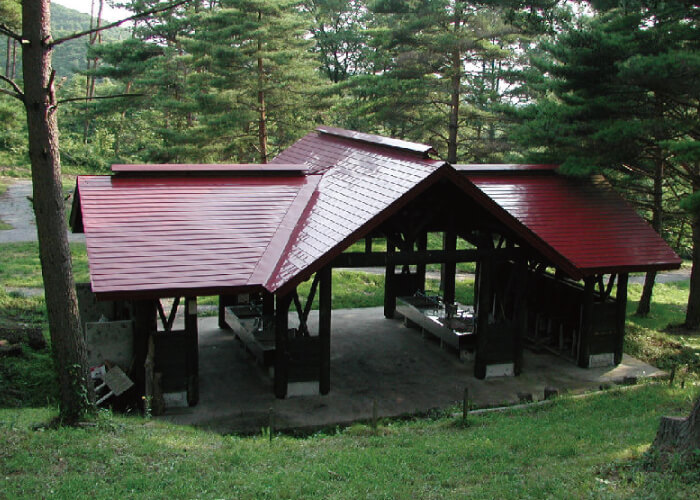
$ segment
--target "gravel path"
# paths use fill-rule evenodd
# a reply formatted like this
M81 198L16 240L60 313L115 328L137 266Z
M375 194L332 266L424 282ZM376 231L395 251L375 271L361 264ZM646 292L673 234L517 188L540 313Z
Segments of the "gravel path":
M9 184L7 191L0 198L0 220L12 225L12 229L4 230L0 230L0 243L23 242L30 242L37 241L37 235L33 209L31 203L27 197L32 196L32 184L30 180L18 180ZM73 242L85 242L84 234L72 234L69 230L69 240Z

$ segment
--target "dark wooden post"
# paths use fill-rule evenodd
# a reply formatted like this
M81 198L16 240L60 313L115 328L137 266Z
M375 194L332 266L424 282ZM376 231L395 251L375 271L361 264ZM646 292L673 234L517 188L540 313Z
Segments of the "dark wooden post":
M187 397L189 406L193 406L197 404L199 399L199 362L198 339L197 310L197 297L185 297L185 331L187 348L186 353L187 387Z
M584 289L581 313L580 332L578 359L578 365L583 368L588 368L590 360L590 346L592 334L593 307L594 293L594 288L595 282L594 277L586 277L584 280Z
M529 278L527 263L526 259L519 259L515 261L516 283L515 300L516 304L514 312L515 329L514 350L514 373L517 375L521 374L523 361L523 338L527 335L528 313L528 308L527 293L529 289L528 284L528 276Z
M238 301L238 295L219 295L218 322L219 328L224 329L230 329L230 326L226 323L225 316L225 308L228 306L237 305Z
M148 352L149 337L157 331L157 300L138 300L133 302L132 309L132 317L134 324L133 344L134 348L134 361L129 376L134 382L137 392L139 398L144 395L145 387L145 364Z
M421 263L417 265L416 272L416 277L418 290L425 293L426 267L426 263ZM419 253L426 252L427 248L427 232L423 231L418 237L416 241L417 245L417 250Z
M319 271L319 325L320 368L319 381L319 390L322 395L328 394L330 390L330 368L331 346L330 342L331 326L332 296L332 270L331 266L327 266Z
M476 278L478 283L479 294L476 297L476 349L474 373L475 377L480 379L484 379L486 375L486 367L488 363L489 317L492 305L492 280L493 278L491 257L479 262Z
M275 299L274 295L264 290L262 299L263 303L263 316L273 316L275 312Z
M452 255L449 262L445 262L443 265L443 297L445 304L453 304L455 300L456 261L454 259L454 253L456 250L457 235L452 227L445 233L444 244L444 249L447 253Z
M395 281L394 277L395 273L395 261L394 263L395 247L392 238L387 237L387 262L385 276L384 310L385 317L389 319L394 318L394 315L396 307L396 298Z
M623 353L626 315L627 301L627 295L628 273L621 273L618 277L616 300L616 333L614 359L614 364L617 365L621 362Z
M282 399L286 397L287 393L289 373L288 364L288 318L289 308L292 298L291 294L277 297L275 315L275 358L274 381L274 391L276 397Z

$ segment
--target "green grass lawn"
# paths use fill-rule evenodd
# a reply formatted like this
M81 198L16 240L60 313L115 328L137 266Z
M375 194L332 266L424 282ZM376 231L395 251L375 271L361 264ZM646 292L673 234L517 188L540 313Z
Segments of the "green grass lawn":
M633 391L615 391L579 400L561 399L551 407L470 417L468 427L450 416L381 423L377 430L361 425L301 438L275 436L270 442L264 434L257 437L226 436L136 417L119 417L103 414L95 427L34 430L34 425L45 421L54 414L51 409L0 410L0 425L4 444L0 451L0 474L4 498L115 498L119 497L182 498L497 498L697 498L700 493L699 469L672 463L663 473L645 470L644 452L653 438L661 415L688 412L692 399L691 391L669 388L663 385L649 385Z
M0 283L5 287L14 287L31 288L43 286L40 263L38 252L38 245L35 241L25 243L11 243L2 245L0 255ZM85 243L71 243L74 276L77 282L89 281L89 275Z

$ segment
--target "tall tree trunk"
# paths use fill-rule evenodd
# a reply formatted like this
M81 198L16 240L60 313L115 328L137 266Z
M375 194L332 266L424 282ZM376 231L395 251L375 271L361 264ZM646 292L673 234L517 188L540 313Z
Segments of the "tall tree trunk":
M12 58L11 71L9 76L8 77L12 79L16 79L16 73L17 51L17 40L13 40L12 45Z
M22 5L22 20L23 38L29 42L22 46L24 81L30 157L32 169L33 197L43 278L54 362L58 375L60 395L60 419L68 424L76 423L90 407L91 392L89 388L86 348L81 329L72 269L62 189L57 119L55 109L56 102L51 64L50 0L23 0Z
M700 213L695 213L691 214L692 220L692 240L693 244L692 253L692 268L690 280L690 288L685 321L685 327L689 329L697 329L700 325ZM693 177L693 192L697 193L700 189L700 162L695 165L695 174Z
M97 69L98 63L98 57L91 58L87 57L87 64L86 89L85 113L83 139L84 144L87 146L90 127L89 103L88 99L94 97L95 91L95 83L96 79L94 73ZM101 26L103 8L104 6L104 0L99 0L98 12L95 24L93 25L94 16L95 0L93 0L91 6L90 25L90 29L97 28ZM93 46L96 42L101 44L101 32L97 32L89 35L88 46Z
M452 74L450 83L451 93L450 111L448 127L448 156L447 161L453 164L457 162L458 123L461 85L461 53L458 42L461 19L461 8L458 1L454 7L454 27L455 45L452 55Z
M664 165L664 159L660 156L656 159L653 184L652 226L657 233L661 234L662 224L663 202L663 187ZM656 271L650 271L646 273L642 294L636 312L637 316L645 316L649 314L653 288L655 283Z
M5 72L5 76L9 78L12 78L10 74L10 70L11 48L11 41L14 39L11 39L8 35L6 45L6 55Z
M262 41L259 37L257 44L258 54L257 60L258 80L259 125L258 129L259 141L259 145L261 161L263 164L267 163L267 147L268 139L266 117L266 107L264 85L264 68L262 54ZM258 22L261 23L262 19L262 13L258 12Z

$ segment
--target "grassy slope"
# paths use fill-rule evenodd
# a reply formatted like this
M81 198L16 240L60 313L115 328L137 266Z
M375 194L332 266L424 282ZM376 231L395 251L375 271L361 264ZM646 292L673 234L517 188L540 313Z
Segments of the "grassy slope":
M3 493L6 497L113 498L122 496L168 498L553 498L623 497L697 498L700 493L698 471L679 468L662 474L642 471L641 454L653 438L660 414L689 411L690 393L661 386L647 386L635 391L616 392L575 401L565 399L548 408L471 418L469 427L450 417L384 424L376 433L361 424L333 434L320 434L305 438L275 437L270 443L266 438L224 436L137 418L103 417L95 428L33 431L30 425L51 416L47 410L0 410L0 423L5 444L0 450L0 478L4 478Z
M2 245L0 255L0 283L5 287L22 287L39 288L43 286L41 271L38 253L38 245L35 241L27 243L12 243ZM81 243L71 243L74 275L77 282L89 281L88 265L85 244Z

